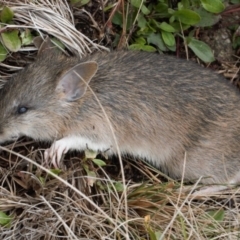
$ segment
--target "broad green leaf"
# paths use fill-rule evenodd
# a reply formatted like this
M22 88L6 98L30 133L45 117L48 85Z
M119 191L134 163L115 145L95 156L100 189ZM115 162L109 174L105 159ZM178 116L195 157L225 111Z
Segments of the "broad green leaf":
M188 46L196 55L198 57L203 61L207 63L211 62L215 60L213 53L210 47L205 43L194 38L187 38Z
M175 13L175 10L174 10L170 8L168 8L168 13L172 15Z
M17 30L12 30L10 31L1 33L1 36L4 44L9 50L13 52L17 52L21 47L21 41L18 35L19 33L19 31Z
M147 26L144 28L137 31L136 35L139 36L147 36L153 32L155 31L151 31L153 30L149 28L148 24L147 22Z
M132 44L127 48L130 50L138 50L138 51L142 49L142 44Z
M175 22L176 19L175 16L172 15L169 19L169 23L171 24L171 23Z
M150 12L148 8L143 4L145 1L146 0L131 0L130 2L132 6L136 7L138 10L141 6L141 10L144 15L148 15Z
M195 12L191 10L187 9L180 9L182 10L175 11L173 14L173 16L177 18L180 22L188 25L193 25L197 24L200 20L200 15Z
M149 34L147 38L147 42L150 44L152 44L156 46L162 51L167 51L167 49L160 34L161 33L153 33Z
M161 13L169 11L168 10L168 4L166 3L159 3L155 6L157 7L154 7L154 9L157 13Z
M181 32L183 29L183 31L188 29L189 27L190 29L190 25L188 25L181 23L177 21L178 22L173 22L170 24L175 30L175 32Z
M148 15L150 12L148 8L144 5L142 5L141 10L144 15Z
M142 37L137 38L135 39L135 43L143 45L146 44L146 40Z
M223 11L225 7L221 0L200 0L202 4L203 8L210 12L215 13L219 13Z
M1 12L1 22L4 23L10 23L8 22L12 21L14 14L11 8L10 8L6 6L4 6Z
M98 159L93 159L92 161L98 166L100 166L98 167L106 166L106 163L102 160Z
M147 45L143 45L142 48L143 51L150 52L156 52L156 48L152 47L154 46Z
M157 32L157 29L155 29L160 27L160 23L154 19L150 19L147 23L147 25L152 31L153 32Z
M180 10L184 8L183 4L180 2L178 2L178 10Z
M0 43L0 62L4 61L6 59L8 52L4 46L3 46L1 42Z
M124 189L124 187L122 183L120 182L116 182L114 185L116 190L119 192L122 192Z
M200 22L197 23L196 26L201 27L207 27L212 26L218 22L221 18L221 16L219 15L214 14L206 11L205 9L201 8L197 9L194 11L197 12L200 16L201 18Z
M140 13L138 16L137 22L138 20L138 25L140 28L144 28L145 27L147 22L143 14Z
M33 37L30 30L28 29L24 30L26 31L21 32L20 36L22 41L22 45L28 45L32 43L33 41Z
M167 32L162 30L161 33L161 35L165 44L168 46L174 46L175 44L175 39L172 33Z
M122 26L122 18L123 18L121 13L120 12L116 12L113 17L112 19L112 23L113 23L117 25Z
M170 13L169 15L168 9L168 5L165 3L158 3L154 8L155 12L156 10L156 15L160 18L164 18L169 17Z
M141 3L145 1L141 0L131 0L130 2L132 6L136 7L137 8L138 8L143 4Z
M170 46L166 45L167 49L173 52L176 52L176 44L172 45L174 46Z
M9 216L5 213L1 211L0 212L0 224L1 226L5 226L9 224L10 224L10 223L12 219L13 218Z
M175 29L169 24L165 22L162 22L159 26L159 28L167 32L175 32Z

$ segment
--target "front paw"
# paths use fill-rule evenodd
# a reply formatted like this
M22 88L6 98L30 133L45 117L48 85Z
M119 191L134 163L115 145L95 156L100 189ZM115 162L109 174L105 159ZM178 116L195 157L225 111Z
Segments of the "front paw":
M59 168L61 159L63 154L64 154L69 150L67 146L63 143L65 142L61 140L57 140L59 141L54 142L49 149L46 149L44 153L44 158L47 163L51 162L52 164L55 168Z

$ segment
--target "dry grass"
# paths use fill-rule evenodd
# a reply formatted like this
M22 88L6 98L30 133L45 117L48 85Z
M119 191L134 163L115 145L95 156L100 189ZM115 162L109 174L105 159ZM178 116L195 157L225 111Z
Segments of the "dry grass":
M56 1L58 0L40 0L36 1L28 0L0 0L0 4L9 6L14 12L14 24L9 24L1 29L1 32L10 29L23 29L21 30L29 29L34 31L41 36L45 34L51 35L61 41L69 51L80 56L82 56L97 50L109 50L106 48L96 43L80 32L75 28L74 17L70 8L66 0ZM22 61L12 53L10 64L0 63L1 68L2 67L7 70L2 71L1 78L4 80L11 76L11 73L17 71L28 62L32 61L32 55L28 53L35 53L36 49L35 46L27 46L19 50L18 54L27 55L22 58Z
M240 195L237 189L213 195L194 198L189 190L170 180L163 182L159 180L160 174L157 170L152 169L141 162L124 160L124 171L126 179L127 199L127 217L125 213L125 206L122 185L122 174L116 165L112 167L109 161L106 168L101 168L94 164L91 159L86 160L76 153L74 157L66 156L63 167L63 171L58 175L54 175L47 169L43 167L42 151L30 142L20 142L14 145L6 146L5 150L1 155L1 173L0 210L8 213L12 219L9 227L1 227L0 235L2 239L157 239L150 238L151 234L159 235L160 239L239 239L240 235L239 225L240 217L239 209L240 205ZM89 177L84 169L86 165L95 173L96 177ZM134 180L136 176L141 177L142 181ZM10 150L14 147L14 151Z
M105 160L108 166L100 167L93 163L92 159L86 159L80 154L76 153L66 156L60 172L55 173L43 164L43 149L47 147L32 142L25 139L16 143L1 147L0 162L0 210L12 218L9 225L0 227L0 239L52 239L152 239L240 239L240 196L239 189L234 189L209 196L193 197L192 192L197 188L197 184L187 186L166 178L157 170L140 161L124 159L119 161ZM95 49L101 50L103 47L93 42L74 28L74 17L66 1L39 0L37 5L31 0L20 1L0 0L0 3L10 5L16 14L14 24L7 27L14 28L28 28L36 30L40 34L47 33L59 39L72 51L81 55L88 53ZM3 74L7 77L28 61L33 61L33 55L25 54L35 50L35 47L25 47L20 53L24 63L18 61L13 54L12 59L8 64L1 64ZM94 16L90 17L94 23ZM238 68L233 67L236 73ZM234 78L234 74L230 75Z

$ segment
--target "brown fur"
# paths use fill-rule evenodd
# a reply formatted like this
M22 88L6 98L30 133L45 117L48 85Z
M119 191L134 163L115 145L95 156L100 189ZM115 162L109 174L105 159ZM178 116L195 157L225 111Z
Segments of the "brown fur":
M202 176L207 178L202 182L211 183L240 182L240 97L239 92L222 77L211 71L193 63L163 55L140 52L116 52L105 54L98 53L80 60L76 58L68 58L56 52L45 52L38 57L36 61L8 81L0 91L1 100L0 105L0 141L14 140L20 136L25 135L37 140L50 141L73 135L81 136L91 140L96 145L104 143L110 147L109 154L116 154L116 146L108 123L97 101L89 89L79 100L70 102L65 100L56 89L60 77L71 68L80 62L95 61L98 65L98 70L89 85L104 108L113 126L119 147L122 153L144 158L157 166L174 178L182 178L184 158L186 152L186 160L185 179L197 179ZM20 106L26 106L29 110L24 114L18 114L16 108Z

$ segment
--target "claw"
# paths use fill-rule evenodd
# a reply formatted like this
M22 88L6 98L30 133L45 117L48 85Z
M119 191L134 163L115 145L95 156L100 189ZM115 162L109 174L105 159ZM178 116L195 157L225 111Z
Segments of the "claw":
M50 148L45 150L44 154L45 162L46 163L48 164L50 161L54 168L59 168L62 156L64 154L68 151L68 149L60 140L55 142L54 142Z

